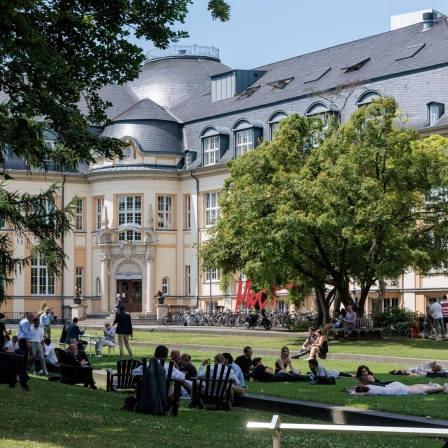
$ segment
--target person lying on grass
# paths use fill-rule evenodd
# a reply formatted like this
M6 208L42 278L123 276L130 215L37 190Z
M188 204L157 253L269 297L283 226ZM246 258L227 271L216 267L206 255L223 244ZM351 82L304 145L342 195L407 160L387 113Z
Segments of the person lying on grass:
M308 362L310 370L310 374L312 381L318 380L321 378L327 378L325 379L332 378L353 378L352 374L342 372L335 370L328 370L321 365L319 365L317 359L309 359Z
M273 369L269 367L263 365L262 358L253 358L253 364L254 368L253 369L250 376L250 381L269 382L283 382L310 381L309 377L305 375L301 375L297 373L289 373L283 370L275 373ZM298 372L300 373L300 369Z
M358 378L358 384L362 385L377 384L386 384L388 383L384 383L377 378L376 378L372 372L367 366L363 365L362 365L358 367L356 374L356 378Z
M398 375L421 376L425 376L428 374L436 374L444 372L444 369L439 365L438 365L436 360L430 360L423 364L424 365L414 367L410 367L403 369L396 370L392 370L388 373Z
M432 394L436 393L447 392L445 387L437 384L433 386L425 384L405 385L399 382L393 382L385 386L375 385L368 385L358 386L353 390L348 392L352 395L364 395L368 396L379 395L386 395L391 396L415 394Z

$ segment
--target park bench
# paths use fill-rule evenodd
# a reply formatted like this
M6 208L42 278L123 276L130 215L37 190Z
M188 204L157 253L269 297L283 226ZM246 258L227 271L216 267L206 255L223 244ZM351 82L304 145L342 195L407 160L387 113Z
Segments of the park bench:
M356 318L356 327L350 331L356 334L359 339L361 333L369 334L369 333L373 334L374 333L379 333L381 338L383 337L383 333L384 329L383 327L374 327L372 318L368 317L361 318ZM333 334L334 338L340 334L344 335L344 328L329 328L329 335Z
M8 384L10 388L15 388L16 380L22 360L23 356L10 352L0 352L0 384Z
M106 368L107 376L107 384L106 389L109 393L111 391L116 392L119 390L128 390L133 389L134 391L136 387L135 378L131 372L142 364L146 365L146 358L143 358L142 362L134 359L121 360L117 362L117 369L116 373L110 368Z
M227 368L221 367L219 376L217 376L218 371L217 367L213 369L213 373L211 373L211 366L207 364L206 376L203 378L192 377L191 380L193 382L192 399L188 407L196 407L203 410L206 405L214 405L226 410L231 410L230 396L232 383L232 379L229 378L231 369L230 367Z
M59 363L60 372L58 376L50 376L49 379L51 381L57 381L64 384L69 384L73 385L78 384L82 384L87 387L88 384L90 384L92 377L93 367L81 367L74 362L64 351L59 348L55 348L55 353Z

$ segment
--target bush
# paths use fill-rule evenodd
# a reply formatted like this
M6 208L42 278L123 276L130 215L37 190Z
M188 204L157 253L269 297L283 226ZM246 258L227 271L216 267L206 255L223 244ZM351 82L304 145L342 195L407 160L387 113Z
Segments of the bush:
M388 336L408 336L409 328L413 321L418 321L418 313L415 312L408 309L400 308L393 308L389 311L381 313L374 318L374 325L380 327L384 327L384 334Z

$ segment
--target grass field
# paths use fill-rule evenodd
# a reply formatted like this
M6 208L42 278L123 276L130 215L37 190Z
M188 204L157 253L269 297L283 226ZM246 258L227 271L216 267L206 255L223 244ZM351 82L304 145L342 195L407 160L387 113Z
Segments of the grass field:
M262 388L265 395L344 406L442 419L447 419L446 406L448 402L448 394L432 395L420 395L396 397L355 397L342 392L341 389L357 384L355 379L338 379L335 386L314 386L304 383L248 383L249 393L259 394ZM397 356L403 356L403 362L399 365L369 362L368 365L378 378L384 381L400 381L406 384L429 383L428 379L424 378L393 376L388 373L391 369L409 366L405 358L414 357L443 360L448 359L448 342L401 339L370 339L361 341L353 340L346 342L332 342L329 349L333 352L346 353L357 353L359 358L355 361L345 361L325 360L320 362L327 368L351 373L355 373L358 366L365 363L363 353ZM187 350L192 357L192 363L198 367L204 358L211 358L217 353L213 351L202 352L193 347L200 344L239 347L230 351L236 355L243 351L238 348L250 344L254 349L254 357L257 356L257 348L267 348L280 349L284 345L288 345L292 351L297 345L297 340L285 334L285 338L253 337L249 342L247 336L208 335L169 333L158 333L138 332L134 338L134 342L150 342L164 344L171 349L176 348L176 344L192 344L192 350ZM133 348L135 358L150 357L154 349L134 343ZM93 365L99 368L114 367L118 358L92 358ZM304 373L308 372L308 363L302 359L294 361L294 365ZM263 356L263 363L268 366L274 366L275 356ZM448 379L439 379L439 384L448 383Z
M245 428L247 421L271 421L272 413L233 408L231 412L212 410L201 411L187 408L188 402L182 402L178 418L156 417L119 411L124 395L108 393L101 389L94 391L75 386L69 386L47 381L43 378L33 378L30 382L31 394L0 384L0 394L3 407L4 423L2 427L0 443L0 448L100 448L154 448L158 447L183 448L193 448L217 446L224 448L254 447L263 448L272 446L270 432L251 432ZM343 436L316 434L297 434L285 433L282 437L282 448L296 448L300 446L326 448L342 447L354 448L368 444L369 448L408 448L413 445L422 448L435 448L443 446L443 441L399 436L390 437L357 435ZM312 421L282 415L282 421L292 423L311 423Z

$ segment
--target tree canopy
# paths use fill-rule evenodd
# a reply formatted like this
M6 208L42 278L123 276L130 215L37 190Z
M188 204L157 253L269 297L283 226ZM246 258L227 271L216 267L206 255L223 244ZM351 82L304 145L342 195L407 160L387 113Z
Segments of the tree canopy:
M100 137L90 132L89 125L103 126L108 123L106 109L110 104L102 100L98 92L106 84L121 84L137 77L145 57L141 48L128 41L132 35L152 41L156 47L165 48L169 43L188 36L187 32L174 29L178 23L183 23L188 11L189 0L0 0L0 166L4 180L0 185L0 221L18 236L31 235L35 245L47 259L50 272L57 272L64 263L64 256L58 245L58 240L71 229L70 214L73 202L61 210L47 206L59 191L56 185L36 197L8 191L9 174L5 168L5 160L13 154L21 159L29 169L45 172L50 168L56 171L70 171L76 169L79 162L91 162L95 153L106 157L121 156L122 142L111 138ZM4 299L4 280L10 281L15 270L27 262L28 258L15 258L7 235L3 233L0 237L0 304ZM228 20L230 12L228 4L223 0L209 0L208 7L213 19ZM56 134L56 140L50 145L45 137L50 129ZM85 104L88 114L83 116L79 106ZM43 226L48 220L58 225Z
M205 266L222 268L224 275L241 270L260 288L270 289L295 282L300 291L314 289L326 316L329 304L336 292L345 305L353 303L348 284L354 281L362 288L357 310L362 314L369 290L378 279L395 278L410 268L425 272L447 262L448 224L448 169L447 140L439 136L422 139L415 130L407 128L397 113L396 103L390 98L357 110L342 127L332 127L323 135L320 120L295 114L282 121L278 132L272 142L265 142L252 151L229 163L230 173L220 197L221 218L210 232L210 239L203 245L201 253Z

